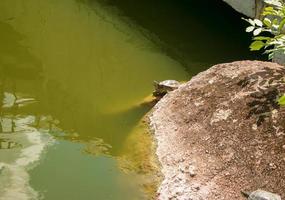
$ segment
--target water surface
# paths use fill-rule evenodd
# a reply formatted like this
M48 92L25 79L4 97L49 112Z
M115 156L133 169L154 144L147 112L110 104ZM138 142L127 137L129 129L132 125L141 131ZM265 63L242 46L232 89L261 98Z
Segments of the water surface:
M144 9L140 12L128 13L128 8L134 3L79 0L0 0L0 97L1 101L0 150L0 200L9 200L43 199L52 200L72 199L125 200L150 199L154 194L158 179L157 166L153 152L153 142L142 117L152 108L147 102L152 90L152 81L157 80L174 79L183 81L189 79L191 75L208 67L214 62L226 60L216 58L217 52L205 51L207 46L220 45L221 52L227 52L228 45L227 38L214 42L208 39L203 42L194 42L193 37L200 37L200 41L208 35L204 31L211 31L190 14L190 23L197 32L191 31L194 36L188 35L191 40L176 34L180 27L187 27L181 21L186 15L167 1L155 6L165 12L149 19L149 13ZM176 28L163 23L164 19L168 19L172 7L173 17L170 25L179 24ZM242 46L233 51L237 55L243 55ZM143 8L153 5L146 0ZM146 16L139 20L136 15Z
M103 199L146 199L153 189L147 189L157 181L149 177L153 168L150 153L150 138L141 120L150 107L143 104L144 98L150 94L153 80L174 79L183 80L189 78L183 67L177 62L163 54L158 47L154 45L138 31L123 22L114 14L98 4L89 5L78 1L68 0L57 1L53 0L2 0L0 4L0 50L2 105L2 124L1 143L4 147L0 150L2 170L0 199ZM23 126L16 123L24 119ZM19 177L22 182L16 182L15 177ZM34 137L27 138L30 133L34 133ZM20 159L26 164L18 164Z

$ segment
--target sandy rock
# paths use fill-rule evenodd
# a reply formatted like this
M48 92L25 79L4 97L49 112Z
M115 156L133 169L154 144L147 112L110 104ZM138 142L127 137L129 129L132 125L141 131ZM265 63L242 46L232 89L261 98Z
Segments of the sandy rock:
M268 62L248 61L237 62L217 65L191 79L188 83L182 85L176 90L166 95L155 107L150 117L151 125L154 131L157 142L157 155L161 163L164 179L159 188L158 195L159 200L175 199L180 200L234 200L245 200L240 191L253 191L259 188L279 194L285 199L285 152L283 148L285 138L284 134L285 128L285 107L280 108L276 102L276 98L285 91L285 85L283 79L285 75L285 69L280 65Z

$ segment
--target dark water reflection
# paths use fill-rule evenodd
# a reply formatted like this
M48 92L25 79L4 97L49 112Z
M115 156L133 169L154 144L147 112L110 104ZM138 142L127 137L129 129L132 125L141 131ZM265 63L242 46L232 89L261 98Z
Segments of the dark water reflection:
M251 42L251 37L244 31L248 23L241 20L242 15L232 10L225 2L218 0L206 0L202 1L186 0L180 0L176 1L170 0L146 0L137 2L130 0L100 0L100 2L120 8L121 16L130 16L133 21L152 33L153 42L158 43L167 54L177 60L184 65L190 74L195 74L217 63L229 62L237 60L254 59L266 59L266 56L262 57L257 53L252 53L248 51L248 47ZM94 0L86 0L89 2L94 2Z

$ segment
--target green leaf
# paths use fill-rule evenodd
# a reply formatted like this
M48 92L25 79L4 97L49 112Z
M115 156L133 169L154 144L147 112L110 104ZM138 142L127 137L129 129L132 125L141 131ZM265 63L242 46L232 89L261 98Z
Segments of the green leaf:
M254 21L257 26L262 27L263 25L262 21L258 19L254 19Z
M278 29L280 31L282 31L284 27L285 23L285 18L283 18L280 23Z
M278 52L282 53L285 57L285 4L283 0L264 0L267 4L261 16L263 17L262 21L258 19L243 19L252 25L246 28L246 32L253 32L253 40L254 40L250 46L250 51L256 51L264 48L264 54L269 54L269 60ZM267 37L263 36L258 36L262 33L266 33Z
M251 32L256 28L254 26L250 26L246 28L246 32Z
M264 0L264 2L270 5L276 6L277 7L281 7L282 6L282 2L279 0Z
M278 104L282 106L284 106L285 104L285 95L282 95L278 100Z
M265 7L263 12L262 15L264 16L273 15L277 15L278 13L278 11L274 10L276 9L270 6L267 7Z
M267 11L273 11L275 9L271 6L267 6L269 7L265 7L264 10Z
M250 49L251 51L255 51L259 50L265 46L265 43L261 41L255 41L250 45Z
M254 20L250 19L248 19L248 22L253 26L255 26L255 24Z
M270 49L268 50L267 50L263 53L267 54L274 53L275 50L274 49Z
M258 36L253 38L255 40L270 40L271 38L270 37Z
M259 29L254 30L253 35L255 36L259 35L262 31L264 29L261 28L257 28Z
M278 25L279 21L276 17L274 20L273 18L272 24L274 25Z
M264 18L263 22L266 26L271 27L271 20L268 18Z

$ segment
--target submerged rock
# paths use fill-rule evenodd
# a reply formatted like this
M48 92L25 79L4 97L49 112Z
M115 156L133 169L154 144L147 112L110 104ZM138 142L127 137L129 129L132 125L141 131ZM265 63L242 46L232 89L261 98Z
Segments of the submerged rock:
M250 191L255 188L261 188L268 191L275 191L285 198L285 152L283 148L285 144L285 108L278 105L276 99L285 92L285 84L283 80L285 76L285 69L281 66L274 63L254 61L241 61L231 63L216 65L192 78L188 83L182 85L177 89L164 96L156 105L150 117L150 121L157 141L157 153L165 180L161 183L158 193L158 200L176 199L181 200L208 200L234 200L245 200L239 191L246 189ZM189 165L195 166L195 177L187 170L180 169L189 169ZM274 162L274 168L269 164ZM200 190L196 189L198 184Z

